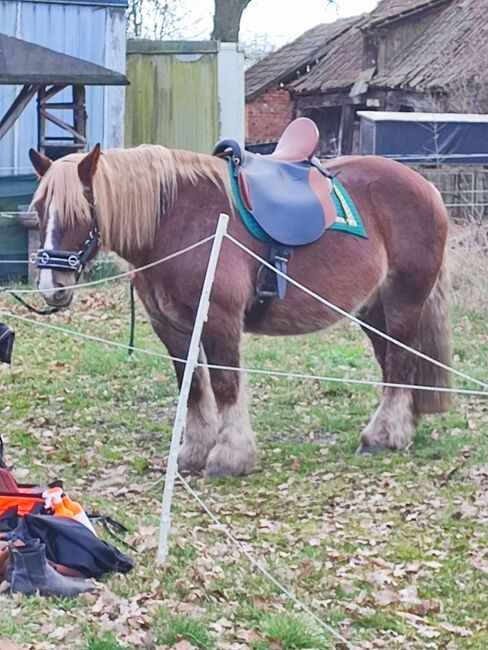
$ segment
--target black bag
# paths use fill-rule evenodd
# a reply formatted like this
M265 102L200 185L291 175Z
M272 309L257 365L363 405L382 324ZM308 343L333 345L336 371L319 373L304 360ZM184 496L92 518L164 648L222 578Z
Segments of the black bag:
M61 517L27 514L19 520L17 527L9 535L9 539L19 539L25 542L38 538L45 544L47 560L78 570L86 577L98 578L106 573L117 572L126 573L133 568L133 560L111 545L99 539L86 527L75 520Z
M11 360L12 352L14 343L15 335L14 331L4 324L0 322L0 363L5 363L10 364Z

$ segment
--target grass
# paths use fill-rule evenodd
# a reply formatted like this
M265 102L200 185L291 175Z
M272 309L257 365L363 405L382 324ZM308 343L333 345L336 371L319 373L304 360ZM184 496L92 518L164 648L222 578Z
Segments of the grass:
M480 398L460 397L452 413L423 419L411 451L373 456L355 455L359 432L377 405L378 393L375 388L253 375L250 380L253 424L258 434L261 455L257 469L250 477L209 482L194 477L190 482L216 514L276 578L312 608L317 615L360 648L416 649L437 648L484 650L488 647L488 503L488 404ZM209 650L321 650L341 646L302 613L238 553L181 487L176 488L169 560L163 568L155 565L161 491L177 393L169 361L139 354L129 363L124 351L41 328L42 321L125 343L128 335L128 296L122 287L81 294L71 310L31 325L1 316L17 329L17 337L13 369L0 368L0 415L8 459L22 480L45 481L61 476L68 492L88 509L112 515L130 529L126 540L137 548L135 569L127 576L113 575L104 579L101 591L70 603L53 599L0 597L0 639L9 639L27 648L107 650L179 648ZM245 340L244 363L250 367L359 378L379 378L366 338L353 325L302 338ZM455 366L483 380L488 348L485 313L455 307L453 315ZM159 352L163 351L140 311L137 329L137 346ZM4 296L0 302L7 312L25 315Z
M117 640L113 633L107 633L100 636L89 636L87 639L86 650L129 650L126 646L122 646Z
M329 643L324 644L323 635L320 634L313 628L311 623L305 619L289 615L276 614L264 617L260 624L259 629L265 639L256 644L256 649L266 650L273 643L284 650L297 650L315 648L319 649L329 647Z
M205 624L201 621L192 617L177 616L165 613L161 616L161 622L157 626L158 641L171 647L182 640L186 640L199 650L213 650L215 647L215 642L206 628Z

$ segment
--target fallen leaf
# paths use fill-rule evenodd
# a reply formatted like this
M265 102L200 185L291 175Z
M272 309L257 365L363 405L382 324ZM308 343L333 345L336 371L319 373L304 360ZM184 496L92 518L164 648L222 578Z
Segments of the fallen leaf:
M488 560L484 558L480 557L475 557L470 559L470 565L475 568L484 573L488 574Z
M384 607L394 603L398 602L400 598L398 594L392 590L388 589L383 589L373 594L374 600L376 605L380 607Z
M0 650L22 650L20 645L17 644L9 640L4 639L0 639Z
M450 624L446 622L447 623L439 623L438 627L447 632L461 636L465 637L472 636L473 632L468 629L463 627Z
M172 646L172 650L196 650L195 646L194 646L189 642L186 640L181 640L174 645Z

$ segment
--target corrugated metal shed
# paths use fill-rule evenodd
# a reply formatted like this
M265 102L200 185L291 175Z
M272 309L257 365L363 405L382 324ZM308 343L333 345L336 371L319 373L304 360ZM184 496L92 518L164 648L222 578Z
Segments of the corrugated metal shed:
M96 3L90 0L51 2L33 0L0 0L0 22L2 33L98 64L121 73L125 73L125 0L104 0ZM88 119L87 134L90 145L100 141L104 147L123 146L124 88L89 87L86 94ZM15 125L0 142L0 175L7 175L16 171L20 173L31 170L27 153L29 148L37 146L37 125L34 102L31 102ZM18 92L18 87L0 85L0 114L4 114ZM59 94L59 101L72 99L66 90L64 95ZM63 119L69 119L69 115L60 114Z

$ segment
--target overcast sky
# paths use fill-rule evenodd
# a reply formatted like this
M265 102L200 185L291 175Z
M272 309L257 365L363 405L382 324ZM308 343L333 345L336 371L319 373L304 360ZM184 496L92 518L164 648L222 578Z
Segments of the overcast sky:
M356 15L372 10L377 5L377 0L338 0L333 5L325 0L252 0L244 12L241 23L241 36L243 40L248 40L251 35L266 33L270 44L281 45L294 39L307 30L320 23L331 22L341 17Z
M269 45L280 46L294 39L307 30L320 23L331 22L338 18L356 15L372 10L377 5L377 0L338 0L334 3L330 3L325 0L252 0L242 15L240 38L247 43L256 39L267 41ZM193 0L185 0L195 26L198 25L198 34L181 34L185 38L199 36L207 39L212 29L212 20L214 5L214 0L201 0L197 3Z

